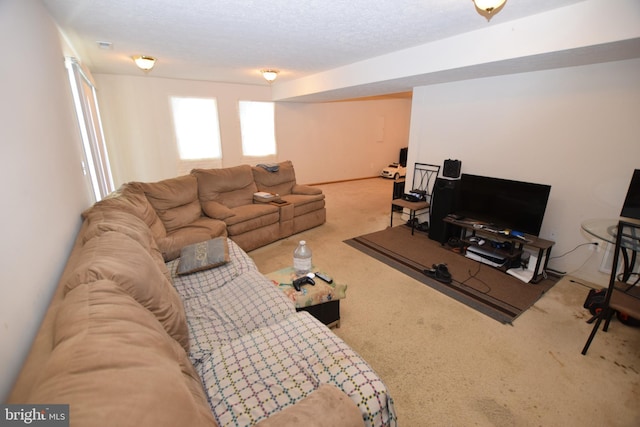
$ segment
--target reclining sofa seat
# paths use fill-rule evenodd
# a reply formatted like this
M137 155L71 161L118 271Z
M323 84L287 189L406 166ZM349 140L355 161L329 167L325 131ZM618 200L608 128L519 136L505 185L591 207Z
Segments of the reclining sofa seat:
M166 263L180 256L180 251L184 246L218 237L229 237L246 252L324 223L326 219L324 195L321 189L297 184L292 161L285 161L278 164L278 171L272 172L259 166L253 167L246 165L215 169L193 169L190 174L151 183L143 182L131 182L123 185L115 194L100 202L133 214L144 221L150 228ZM262 191L278 194L287 204L279 206L254 201L254 192Z
M190 172L197 180L198 196L204 213L209 217L223 221L226 225L228 236L244 250L249 251L280 239L280 217L279 208L270 204L254 203L253 197L257 190L250 165L242 165L233 167L217 169L195 169Z
M289 207L285 206L281 207L281 216L292 219L290 225L283 224L281 232L281 238L309 229L322 224L326 221L325 197L320 188L297 184L293 165L291 161L283 161L278 164L278 170L273 172L260 166L253 167L252 172L258 191L267 192L279 195L282 200L289 203ZM287 214L287 210L292 211Z
M219 236L226 237L227 233L226 224L222 221L205 216L202 210L198 196L198 183L196 178L190 174L153 183L133 182L126 185L133 191L138 191L144 194L148 202L152 206L166 231L166 236L154 236L165 260L169 261L178 257L182 248L190 244L208 240Z

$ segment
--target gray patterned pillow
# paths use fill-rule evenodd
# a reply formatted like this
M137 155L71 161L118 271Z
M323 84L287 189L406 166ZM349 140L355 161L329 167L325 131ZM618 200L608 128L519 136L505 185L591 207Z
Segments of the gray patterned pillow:
M181 250L181 255L177 270L177 275L185 275L200 271L217 267L229 262L229 251L226 237L219 237L210 240L186 246Z

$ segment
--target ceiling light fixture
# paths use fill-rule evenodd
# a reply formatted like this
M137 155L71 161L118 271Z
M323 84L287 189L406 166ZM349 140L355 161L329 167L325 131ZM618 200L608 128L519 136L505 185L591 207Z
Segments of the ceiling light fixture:
M485 17L488 21L497 13L502 9L506 1L507 0L472 0L479 14Z
M278 70L270 69L262 69L261 72L264 78L271 84L277 77L279 72Z
M148 72L155 66L156 60L154 57L141 55L137 55L132 57L137 67L146 72Z

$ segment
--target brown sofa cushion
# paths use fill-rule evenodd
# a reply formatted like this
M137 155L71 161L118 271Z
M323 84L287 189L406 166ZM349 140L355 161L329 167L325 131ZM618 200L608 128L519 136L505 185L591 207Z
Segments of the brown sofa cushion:
M188 351L189 345L189 338L184 308L178 294L151 257L140 244L123 234L115 232L107 232L102 235L91 239L84 245L65 284L65 293L69 292L79 285L105 279L111 280L117 283L132 297L156 316L168 333Z
M229 208L221 203L212 200L208 201L202 202L202 208L206 215L212 218L220 220L224 220L231 217L235 215L234 211Z
M271 172L260 166L254 166L252 169L253 176L259 191L267 192L282 195L290 194L296 182L295 172L291 161L283 161L278 164L279 167L277 172Z
M301 185L297 184L293 186L292 190L292 194L297 195L322 195L323 198L322 191L320 188L305 185Z
M198 183L194 176L187 175L177 177L153 183L135 183L135 185L142 190L162 221L168 233L191 223L203 215L198 198Z
M216 426L199 379L184 350L169 336L154 316L137 302L115 282L102 280L87 284L81 284L67 294L58 311L54 348L50 356L40 367L40 376L28 399L29 403L69 404L71 424L79 426L101 426L105 425L150 427L163 426Z
M154 238L158 239L166 236L166 230L163 223L157 215L155 210L141 190L130 184L125 184L117 191L111 194L106 198L96 203L90 208L83 212L83 217L86 218L93 213L100 212L104 210L112 210L128 212L143 220L147 226L151 229Z
M253 204L253 194L258 191L253 176L250 165L240 165L240 166L218 169L194 169L190 173L197 178L198 186L198 193L200 201L203 205L209 201L216 201L230 208L234 208L238 206Z
M156 264L166 277L170 280L170 274L167 268L161 252L148 226L139 218L127 212L108 209L103 209L91 212L86 215L87 226L81 236L81 240L83 244L95 237L100 236L107 232L112 231L118 232L126 235L142 245L145 250L150 253Z
M206 217L201 217L190 224L166 234L168 235L157 242L165 261L167 262L180 256L180 252L184 246L218 237L226 237L227 233L226 224L222 221Z
M262 228L272 224L278 223L279 219L279 213L278 208L269 204L258 203L258 204L240 206L234 209L235 215L225 220L229 236L233 236Z

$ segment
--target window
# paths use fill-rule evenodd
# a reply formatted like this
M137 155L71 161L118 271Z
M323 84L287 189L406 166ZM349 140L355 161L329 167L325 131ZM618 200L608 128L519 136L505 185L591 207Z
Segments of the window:
M83 146L83 155L82 168L94 201L98 201L105 197L114 190L114 186L99 113L95 88L90 79L85 73L76 59L71 57L65 57L65 63L68 73L77 118Z
M274 102L239 101L239 107L243 155L247 157L259 157L274 156L276 152Z
M222 159L217 104L216 99L210 98L191 98L171 97L171 103L173 114L175 132L180 160Z

